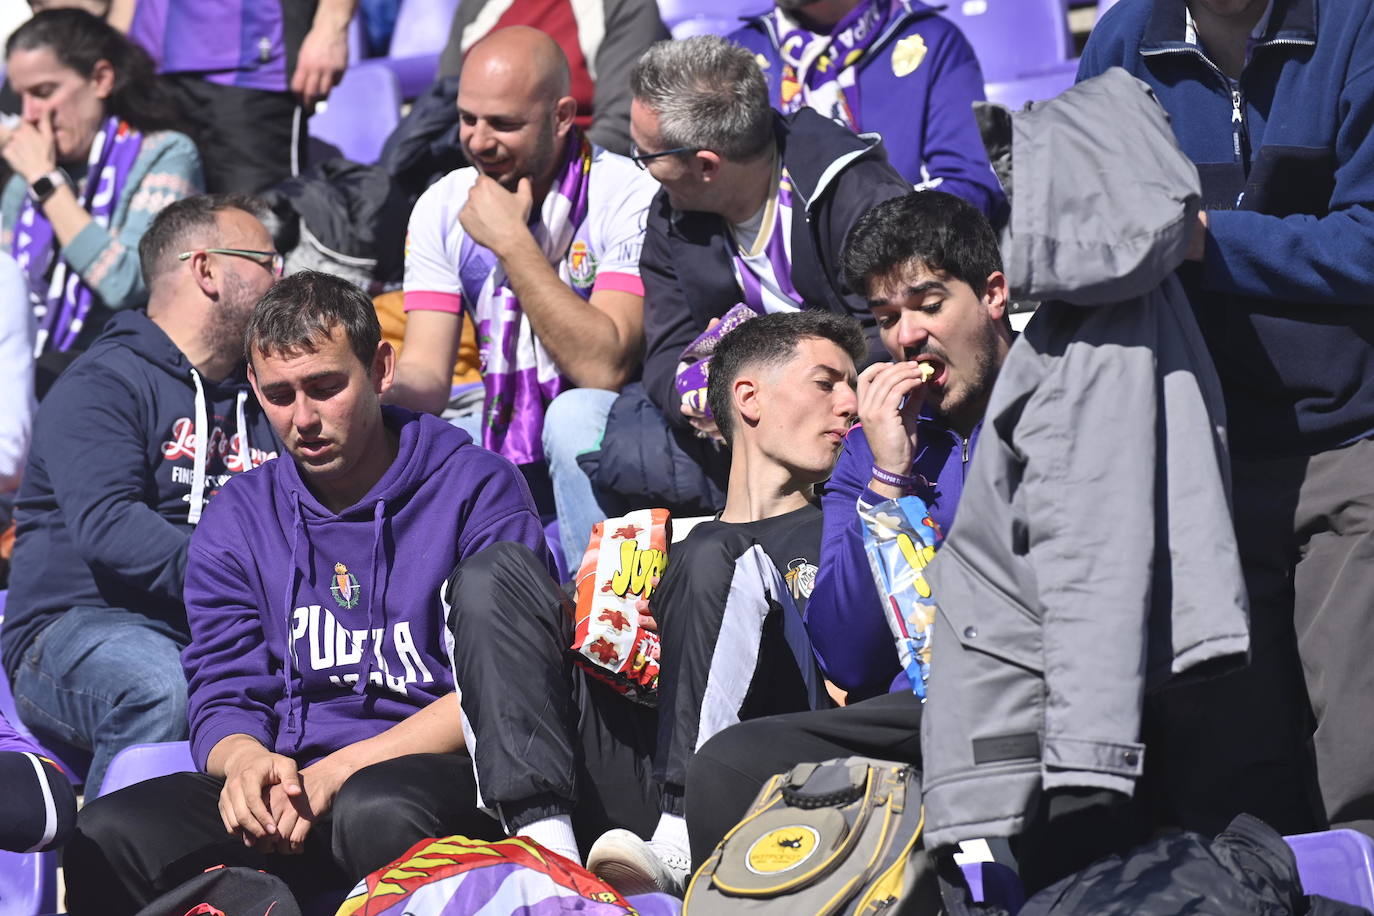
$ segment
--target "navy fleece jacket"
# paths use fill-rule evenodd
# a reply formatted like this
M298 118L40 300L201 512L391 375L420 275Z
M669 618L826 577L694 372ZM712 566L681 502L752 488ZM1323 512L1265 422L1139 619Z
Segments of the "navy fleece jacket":
M440 588L458 563L498 540L525 544L554 569L524 477L507 459L474 445L467 434L434 417L387 406L384 420L399 436L399 453L380 481L357 504L336 514L322 505L303 483L295 461L284 458L233 481L219 496L192 540L184 590L192 641L181 657L188 679L192 753L202 770L212 748L223 738L240 732L304 764L381 732L453 690Z
M63 373L41 404L17 505L18 533L4 622L3 662L12 678L26 649L56 616L75 606L128 608L186 631L182 594L188 540L197 514L228 478L276 456L279 444L249 387L242 366L228 379L217 382L200 378L169 337L142 311L117 312L91 347ZM196 457L205 443L202 466Z
M1080 80L1119 65L1149 85L1169 115L1181 148L1198 167L1209 224L1204 263L1183 265L1182 277L1224 387L1231 454L1245 458L1311 454L1374 435L1374 101L1374 6L1366 0L1275 0L1270 20L1235 88L1207 57L1204 49L1185 41L1185 0L1121 0L1094 28L1080 62Z

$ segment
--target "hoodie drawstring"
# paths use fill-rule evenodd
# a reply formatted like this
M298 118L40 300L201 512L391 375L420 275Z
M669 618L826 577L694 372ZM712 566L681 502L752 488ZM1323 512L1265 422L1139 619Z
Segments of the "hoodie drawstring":
M193 477L187 521L192 525L197 525L203 512L205 501L207 455L209 443L207 409L204 388L200 374L192 367L190 371L196 389L195 402L195 450L193 462Z
M245 472L252 469L251 454L248 437L248 430L245 407L248 393L246 389L238 391L235 410L239 444L238 453L240 464L240 471Z
M379 498L374 506L373 543L371 557L368 604L366 627L366 640L360 664L358 681L354 686L354 692L361 695L365 692L371 673L375 670L374 655L376 650L374 635L375 612L379 604L384 604L385 598L384 583L382 594L378 596L378 583L382 580L379 559L384 543L384 533L386 524L385 501ZM382 611L382 622L385 626L385 610L383 606Z
M299 494L293 490L291 494L292 498L293 518L291 547L286 588L283 602L286 618L285 632L286 648L283 654L283 668L284 690L288 713L286 725L287 733L296 733L295 747L299 747L301 734L296 725L296 705L293 686L293 675L299 667L297 663L295 641L293 637L294 605L299 568L297 560L301 537L304 532L304 521L301 509Z

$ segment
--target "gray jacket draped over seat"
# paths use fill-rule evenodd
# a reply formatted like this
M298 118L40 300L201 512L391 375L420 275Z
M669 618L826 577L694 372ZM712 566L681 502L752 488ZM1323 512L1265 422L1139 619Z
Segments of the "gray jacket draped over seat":
M1244 663L1249 641L1246 596L1231 520L1224 410L1218 379L1175 271L1184 256L1200 202L1199 177L1174 140L1167 118L1146 85L1117 68L1011 118L1015 196L1005 262L1014 293L1043 303L1010 351L996 383L953 529L926 574L939 604L922 734L927 845L933 848L972 838L1020 833L1044 791L1075 786L1132 794L1147 750L1139 741L1143 695L1186 677L1219 673Z

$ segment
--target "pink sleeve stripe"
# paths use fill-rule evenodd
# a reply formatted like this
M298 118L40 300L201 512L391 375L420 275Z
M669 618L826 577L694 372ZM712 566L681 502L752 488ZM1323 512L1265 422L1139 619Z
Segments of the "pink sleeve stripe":
M593 294L598 291L605 290L624 292L643 297L644 293L644 287L641 278L637 275L625 273L604 273L597 276L593 289Z
M419 310L444 312L458 315L462 310L462 298L460 294L428 291L405 291L404 296L403 310L407 312Z

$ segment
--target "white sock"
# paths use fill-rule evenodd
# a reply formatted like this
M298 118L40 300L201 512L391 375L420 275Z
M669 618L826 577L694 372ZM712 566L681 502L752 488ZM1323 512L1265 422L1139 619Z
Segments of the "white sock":
M530 838L546 848L581 865L583 861L580 855L569 815L557 815L532 822L521 829L519 833Z
M680 856L685 859L690 859L690 846L687 826L684 817L664 812L660 819L649 842L660 855L666 853Z

